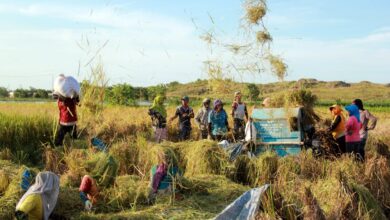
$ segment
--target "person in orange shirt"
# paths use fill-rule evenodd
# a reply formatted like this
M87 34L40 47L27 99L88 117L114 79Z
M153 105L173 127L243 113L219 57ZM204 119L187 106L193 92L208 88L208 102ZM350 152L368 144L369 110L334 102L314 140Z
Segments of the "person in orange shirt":
M329 132L331 132L333 137L336 141L337 142L339 147L340 153L345 153L346 151L345 131L345 124L346 122L344 114L343 116L343 111L341 107L338 105L332 105L329 109L333 117L333 119L332 123L328 129Z

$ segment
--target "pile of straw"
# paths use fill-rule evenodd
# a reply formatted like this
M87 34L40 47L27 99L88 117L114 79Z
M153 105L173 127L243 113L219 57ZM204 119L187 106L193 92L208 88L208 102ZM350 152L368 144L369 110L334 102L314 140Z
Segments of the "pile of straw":
M62 187L61 186L59 193L59 195L56 206L52 214L55 219L72 219L79 215L84 209L84 205L81 200L79 195L79 191L78 188Z
M215 142L207 140L192 142L185 142L181 144L181 150L183 153L185 161L186 161L185 176L189 176L207 174L224 174L228 161L227 155L225 151L220 147Z
M128 175L120 176L116 178L114 186L108 189L103 192L105 200L106 200L105 207L100 207L103 209L109 209L110 212L123 210L125 209L134 208L138 204L146 204L148 201L148 197L150 189L149 186L149 182L141 180L138 176Z
M253 187L260 186L267 183L272 183L275 179L277 173L278 165L278 157L275 153L268 151L261 155L257 158L249 158L248 156L244 155L239 156L235 161L233 167L229 169L227 176L232 179L232 180L242 184L249 185Z

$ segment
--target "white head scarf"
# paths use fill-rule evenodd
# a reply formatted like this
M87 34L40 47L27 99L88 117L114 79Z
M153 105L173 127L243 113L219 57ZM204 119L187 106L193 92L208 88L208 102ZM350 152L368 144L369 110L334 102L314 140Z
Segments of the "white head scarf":
M20 206L27 197L32 194L40 194L42 198L43 212L43 214L44 220L47 220L54 209L58 198L59 190L59 177L55 174L51 172L40 172L36 177L35 183L28 190L22 197L16 207L17 210L19 206Z

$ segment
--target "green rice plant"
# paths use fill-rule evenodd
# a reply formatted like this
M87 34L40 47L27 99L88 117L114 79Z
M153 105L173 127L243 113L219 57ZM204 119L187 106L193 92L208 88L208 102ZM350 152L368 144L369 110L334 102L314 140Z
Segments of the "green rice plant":
M50 143L53 134L51 129L53 124L53 120L43 115L33 116L7 115L0 113L0 127L2 128L0 134L0 150L5 150L3 149L9 148L12 153L14 159L16 159L19 163L23 163L38 164L41 160L42 147L42 143Z

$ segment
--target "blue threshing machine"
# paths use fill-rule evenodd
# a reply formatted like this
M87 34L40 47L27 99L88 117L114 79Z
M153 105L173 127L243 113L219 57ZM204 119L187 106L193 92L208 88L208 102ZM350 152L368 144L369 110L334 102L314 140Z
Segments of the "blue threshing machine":
M275 151L279 156L294 155L299 154L303 145L303 132L300 125L301 123L301 108L264 108L262 109L253 109L252 116L253 124L256 128L257 132L256 136L257 140L255 154L257 155L268 150Z

